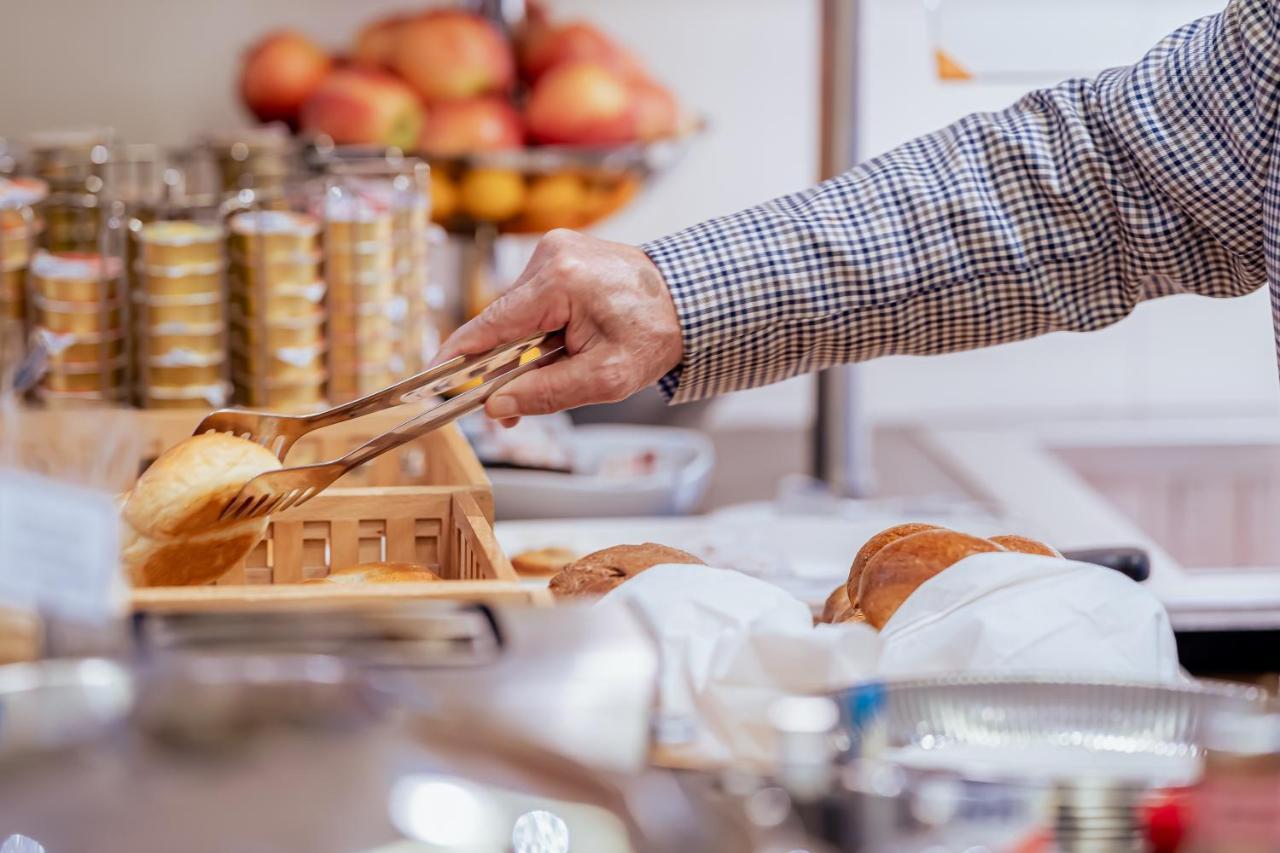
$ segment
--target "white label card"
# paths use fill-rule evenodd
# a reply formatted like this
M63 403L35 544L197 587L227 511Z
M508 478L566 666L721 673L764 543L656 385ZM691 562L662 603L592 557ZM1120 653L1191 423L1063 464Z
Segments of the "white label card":
M119 564L119 515L114 501L108 494L21 471L0 469L0 603L32 608L70 618L91 621L107 620L122 611L126 590Z

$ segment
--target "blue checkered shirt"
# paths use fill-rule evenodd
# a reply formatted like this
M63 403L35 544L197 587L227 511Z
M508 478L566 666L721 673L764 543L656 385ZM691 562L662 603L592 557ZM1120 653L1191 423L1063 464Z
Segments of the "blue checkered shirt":
M684 359L659 385L676 402L768 383L833 365L893 354L935 354L1018 340L1050 332L1096 330L1122 319L1142 300L1178 293L1239 297L1271 281L1273 316L1280 330L1280 163L1274 160L1280 102L1280 4L1272 0L1233 0L1223 13L1194 22L1165 39L1137 64L1029 94L1004 112L974 115L804 191L658 239L643 247L666 277L683 328Z

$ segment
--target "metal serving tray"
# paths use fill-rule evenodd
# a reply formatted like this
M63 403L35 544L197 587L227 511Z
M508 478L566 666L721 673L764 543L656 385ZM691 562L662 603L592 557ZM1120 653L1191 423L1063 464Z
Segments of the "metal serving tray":
M883 737L888 761L915 769L953 771L968 778L1030 781L1041 783L1084 778L1123 780L1138 784L1173 784L1189 781L1198 772L1201 724L1209 715L1222 712L1261 713L1267 710L1266 694L1260 689L1204 682L1165 686L1090 680L1012 677L947 677L931 679L889 681L856 688L841 695L849 712L866 700L867 691L883 691Z

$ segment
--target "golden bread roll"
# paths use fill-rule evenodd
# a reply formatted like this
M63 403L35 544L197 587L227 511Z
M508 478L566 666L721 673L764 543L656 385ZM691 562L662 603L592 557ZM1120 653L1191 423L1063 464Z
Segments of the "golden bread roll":
M371 562L332 571L326 578L309 579L308 583L351 584L371 583L432 582L442 580L438 575L423 566L405 562Z
M638 545L619 545L592 553L568 565L552 578L549 587L556 597L602 596L630 578L656 565L669 564L689 564L706 565L699 558L677 549L651 543Z
M1040 541L1016 535L1004 535L1000 536L988 537L990 541L1009 551L1037 555L1062 558L1062 554L1052 547Z
M122 506L122 562L135 586L195 585L209 583L220 577L246 556L264 536L269 522L267 517L238 521L218 521L218 516L250 478L283 467L273 452L251 441L221 433L210 433L186 439L163 453L141 476Z
M556 547L550 547L525 551L512 557L511 562L517 573L524 576L541 577L553 575L560 571L568 565L578 559L579 554L568 549Z
M822 623L831 624L842 622L853 612L854 608L849 598L846 584L842 583L832 591L826 600L822 614L818 621Z
M862 574L858 602L869 623L878 630L883 628L899 607L922 583L965 557L980 553L1004 551L1001 546L984 539L948 530L934 529L915 533L884 546L866 565Z
M846 588L848 597L852 606L859 606L860 579L868 561L886 546L905 537L924 531L940 529L934 525L919 523L905 523L888 528L875 535L865 543L855 556L851 566Z

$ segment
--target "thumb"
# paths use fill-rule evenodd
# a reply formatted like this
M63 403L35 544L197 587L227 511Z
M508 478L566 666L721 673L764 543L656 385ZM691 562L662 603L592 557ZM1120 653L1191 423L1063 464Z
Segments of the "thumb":
M513 380L487 401L485 409L487 415L497 421L524 416L548 414L580 406L608 401L617 397L614 388L602 381L599 364L602 360L588 351L558 361Z
M529 336L562 328L567 320L567 311L561 310L564 299L532 283L509 290L477 316L456 330L444 343L432 362L433 366L458 356L481 353Z

